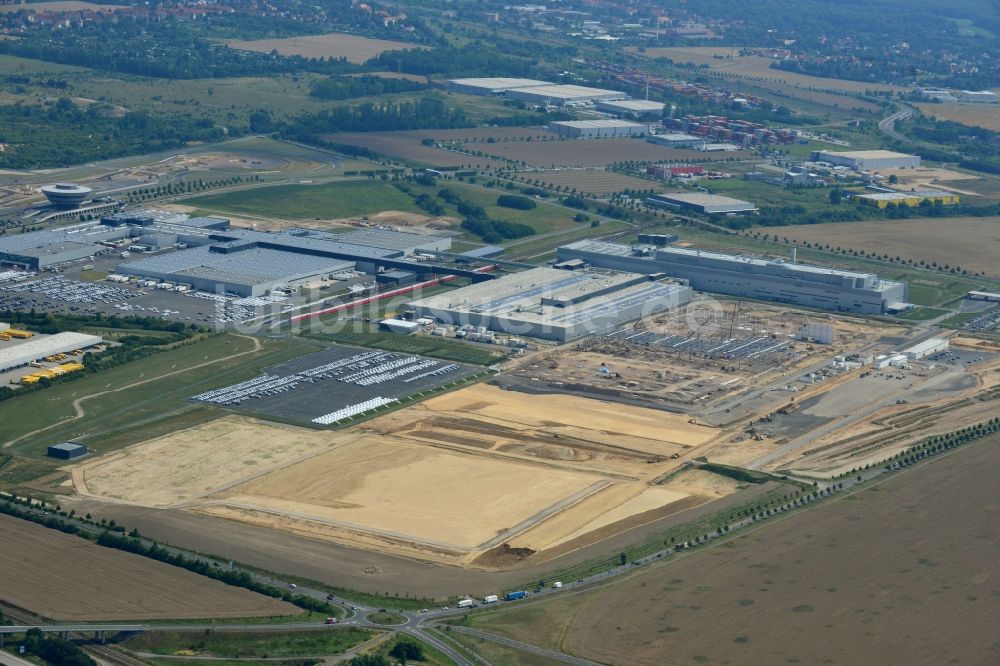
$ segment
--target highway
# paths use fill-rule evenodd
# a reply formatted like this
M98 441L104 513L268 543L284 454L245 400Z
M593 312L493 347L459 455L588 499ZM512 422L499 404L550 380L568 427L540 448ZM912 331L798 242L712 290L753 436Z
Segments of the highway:
M910 117L913 113L913 109L909 107L904 107L878 122L878 129L891 138L901 142L909 142L910 140L895 129L895 124Z

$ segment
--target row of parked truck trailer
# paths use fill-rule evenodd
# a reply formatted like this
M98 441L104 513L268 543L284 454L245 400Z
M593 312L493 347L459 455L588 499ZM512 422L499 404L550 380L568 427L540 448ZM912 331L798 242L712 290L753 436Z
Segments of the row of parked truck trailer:
M503 601L514 601L522 599L528 596L528 592L523 589L518 591L511 591L504 594ZM458 608L470 608L478 605L475 599L467 598L459 601L457 605ZM482 600L483 605L497 602L501 600L500 596L494 594L485 596ZM552 586L553 589L559 589L563 586L562 582L555 582Z

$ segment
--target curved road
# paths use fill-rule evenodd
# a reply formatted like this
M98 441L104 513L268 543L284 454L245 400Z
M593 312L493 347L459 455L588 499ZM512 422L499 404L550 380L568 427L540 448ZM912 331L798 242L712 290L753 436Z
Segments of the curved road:
M878 129L895 140L902 142L910 142L910 139L898 132L895 128L896 123L904 120L913 115L914 110L910 107L906 106L902 106L899 110L878 122Z

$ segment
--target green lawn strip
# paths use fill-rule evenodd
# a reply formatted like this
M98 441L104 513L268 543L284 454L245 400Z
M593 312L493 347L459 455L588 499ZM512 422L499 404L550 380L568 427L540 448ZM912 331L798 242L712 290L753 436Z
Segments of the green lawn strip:
M919 306L914 309L895 316L898 319L909 321L924 321L933 319L947 314L950 310L923 306Z
M491 350L477 348L471 345L443 338L424 336L409 336L373 331L356 331L343 330L329 333L305 333L304 337L316 340L365 347L372 347L395 352L412 354L477 365L491 365L502 359L502 355Z
M409 196L389 184L379 181L358 180L354 181L334 182L318 185L277 185L188 198L183 200L184 204L206 209L237 214L293 219L326 219L350 217L375 213L387 210L397 210L417 213L421 212Z
M264 632L160 631L146 632L129 640L126 645L131 651L146 652L162 655L208 656L232 658L309 657L341 654L353 647L372 639L376 635L375 631L354 627L344 627L305 631L268 631Z
M550 658L515 649L499 643L475 636L468 635L455 631L441 633L446 634L448 640L458 644L467 653L478 655L486 660L493 666L555 666L565 663Z
M56 441L86 436L87 445L98 451L110 450L101 438L120 429L134 429L139 424L158 421L168 415L199 408L187 398L201 391L254 377L261 368L322 348L314 342L296 339L267 341L259 353L219 361L202 367L160 378L123 391L98 396L82 403L87 415L82 419L70 420L31 436L6 449L7 453L42 456L46 446ZM73 416L73 399L125 386L236 353L253 349L253 340L231 335L221 335L164 352L71 382L0 403L0 441L6 441ZM123 398L128 398L129 409L122 409Z
M393 638L379 646L377 653L387 656L391 663L399 663L390 655L397 644L406 642L416 644L422 652L423 658L418 660L411 658L407 659L407 664L423 664L429 666L454 666L454 661L439 650L426 642L411 636L397 633Z
M385 612L379 611L367 615L367 619L371 622L381 625L401 625L406 624L407 618L401 614L390 612Z
M347 601L370 607L401 611L410 610L417 610L441 604L452 605L459 597L453 597L443 601L424 598L419 599L410 597L393 595L388 592L381 594L358 591L334 586L307 578L285 573L280 574L240 563L235 564L240 569L255 573L331 594Z

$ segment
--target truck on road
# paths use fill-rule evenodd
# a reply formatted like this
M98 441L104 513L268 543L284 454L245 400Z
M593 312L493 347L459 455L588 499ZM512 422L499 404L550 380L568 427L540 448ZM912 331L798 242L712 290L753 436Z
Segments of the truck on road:
M488 604L496 602L500 599L499 598L498 596L494 594L495 595L488 595L484 597L483 602L484 604Z
M475 606L475 603L473 599L466 598L461 600L457 604L457 608L470 608Z
M505 598L506 601L512 601L521 599L527 596L527 591L513 591L506 593Z

